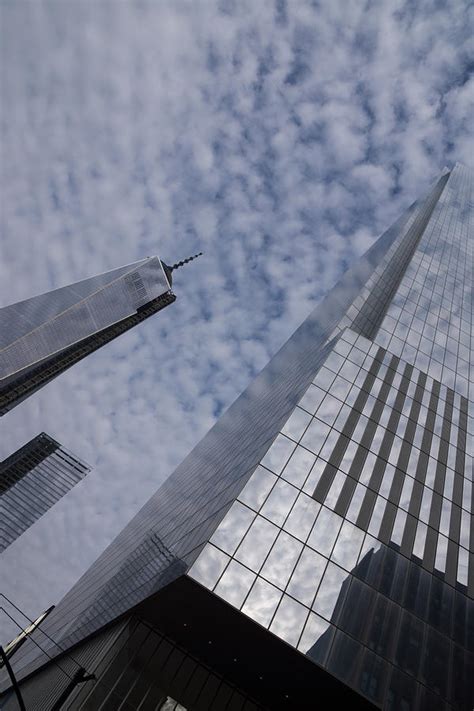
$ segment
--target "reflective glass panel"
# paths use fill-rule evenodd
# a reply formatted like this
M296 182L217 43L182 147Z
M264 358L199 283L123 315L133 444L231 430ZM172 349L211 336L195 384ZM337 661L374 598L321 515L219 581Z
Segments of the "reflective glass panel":
M261 575L278 587L284 589L297 561L299 555L302 549L302 543L285 532L280 532L261 571Z
M282 594L278 589L261 578L258 577L241 610L257 622L266 627L268 626L275 611Z
M231 604L238 608L241 606L255 579L256 575L245 567L240 564L235 560L231 560L225 571L221 577L216 587L214 592Z
M190 570L189 575L208 588L212 589L216 583L230 559L229 557L210 544L207 544Z
M312 606L315 612L323 616L327 620L332 621L332 615L337 602L343 592L342 588L345 581L349 582L349 577L348 573L338 566L329 562L322 581L318 590L316 598Z
M231 507L221 523L211 538L211 542L226 552L232 555L236 549L249 527L255 517L255 513L239 502L235 502Z
M258 571L269 552L272 545L279 531L277 527L262 517L258 515L243 541L237 550L235 556L238 560L246 565L253 570Z
M308 609L303 606L291 598L285 595L282 599L276 613L271 625L269 629L294 647L298 642L307 617L309 613Z

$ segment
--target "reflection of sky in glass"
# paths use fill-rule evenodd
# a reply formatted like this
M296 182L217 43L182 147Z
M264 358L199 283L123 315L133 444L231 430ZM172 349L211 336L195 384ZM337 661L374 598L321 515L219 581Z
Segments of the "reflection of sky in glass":
M395 519L392 532L390 537L391 541L397 544L401 546L403 534L406 522L407 516L407 512L402 509L398 509Z
M328 393L321 404L316 413L316 417L321 420L328 424L332 424L336 418L339 412L342 403L335 397Z
M310 385L303 397L299 402L299 406L307 411L312 414L315 412L324 398L326 393L322 388L312 385Z
M259 570L273 543L279 531L277 527L262 517L258 515L243 541L237 550L235 557L250 568L255 571Z
M328 509L323 507L320 512L308 540L308 544L328 558L336 539L343 520L342 518Z
M276 439L262 460L262 464L277 474L280 474L295 447L295 443L283 435L279 434Z
M285 532L281 532L276 540L270 553L261 571L261 575L280 588L284 589L298 557L302 549L303 544Z
M321 505L305 494L301 493L295 503L284 525L284 529L301 540L305 541L320 509Z
M303 491L308 494L312 495L320 479L327 464L325 460L318 458L315 462L307 479L303 487Z
M346 513L346 518L350 521L355 523L358 517L366 491L366 488L361 484L357 484L348 509Z
M310 613L305 626L302 636L298 645L298 649L304 653L307 653L322 636L326 632L330 626L329 622L320 617L314 613Z
M304 432L311 419L311 415L305 411L298 407L296 407L292 414L285 424L282 430L282 433L294 440L298 441Z
M468 578L468 569L469 555L467 550L461 548L459 549L458 564L458 571L457 578L460 583L467 586Z
M268 494L276 481L276 476L259 465L254 473L240 494L238 499L255 510L259 509L265 500Z
M301 444L310 450L315 454L318 454L330 430L329 426L319 420L314 419L309 425L301 440Z
M342 526L335 546L331 555L331 559L349 571L353 569L356 564L364 536L364 532L357 528L349 522L345 521Z
M435 563L435 569L441 572L445 572L446 566L446 561L448 545L448 538L440 534L438 537L437 545Z
M235 502L213 535L211 541L228 553L233 554L251 523L255 515L250 509L238 502Z
M288 513L298 494L298 491L295 487L283 480L278 480L268 497L261 511L262 514L279 525L282 525Z
M375 505L373 509L369 526L367 530L371 535L378 536L381 524L387 502L382 496L378 496L376 500Z
M317 593L316 599L312 606L315 612L330 620L340 593L342 584L347 578L347 572L330 562L327 567L324 576Z
M299 446L293 453L288 463L282 473L282 477L291 483L296 486L301 487L305 481L310 470L315 461L315 456L310 452L304 448Z
M231 604L238 608L241 606L255 579L256 575L233 559L228 566L214 591Z
M422 560L424 550L426 537L427 533L427 525L421 521L418 521L417 527L416 534L413 547L413 554Z
M328 492L326 496L325 503L328 507L333 508L336 504L346 479L345 473L338 471L335 476Z
M283 596L280 604L270 627L270 630L290 644L294 646L297 644L308 614L308 610L293 599L287 596Z
M276 587L258 577L242 609L243 612L248 615L257 622L264 626L268 626L282 594Z
M306 605L310 606L313 600L318 586L321 580L327 561L324 557L309 548L305 548L303 551L289 583L287 592Z
M382 545L377 539L367 534L364 539L360 552L359 557L359 563L363 559L366 554L371 551L376 551L380 549Z
M208 588L212 589L216 583L228 562L229 557L210 544L207 544L190 570L189 575L196 580L204 585Z

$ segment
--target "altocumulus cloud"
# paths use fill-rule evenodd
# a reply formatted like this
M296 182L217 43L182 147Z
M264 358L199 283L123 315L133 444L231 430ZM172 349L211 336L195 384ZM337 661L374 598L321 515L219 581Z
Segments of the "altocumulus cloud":
M4 457L43 429L94 465L93 473L2 555L0 588L32 615L61 597L285 340L347 267L429 184L446 163L473 161L474 143L468 128L474 91L471 36L473 6L466 2L332 0L328 2L213 1L183 2L17 2L2 2L2 185L0 301L3 305L155 253L170 261L203 249L206 256L175 275L177 303L79 364L1 420L0 457ZM14 631L2 621L4 638Z

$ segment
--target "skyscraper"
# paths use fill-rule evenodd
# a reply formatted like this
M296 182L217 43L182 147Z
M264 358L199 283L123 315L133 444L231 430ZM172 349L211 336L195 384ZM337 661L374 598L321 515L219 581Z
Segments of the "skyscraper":
M89 473L90 467L69 452L44 431L0 463L0 553L22 534L52 506Z
M72 365L130 328L174 301L176 297L171 290L171 270L156 255L119 268L11 305L0 309L0 417Z
M415 202L344 276L164 484L58 605L35 638L49 655L60 655L70 675L77 664L95 672L98 679L71 691L65 677L28 641L15 661L20 678L26 697L52 699L68 690L71 708L175 708L178 703L189 709L291 709L343 704L343 708L425 709L472 709L474 669L474 563L472 549L472 314L473 302L472 173L459 164L440 175L426 196Z

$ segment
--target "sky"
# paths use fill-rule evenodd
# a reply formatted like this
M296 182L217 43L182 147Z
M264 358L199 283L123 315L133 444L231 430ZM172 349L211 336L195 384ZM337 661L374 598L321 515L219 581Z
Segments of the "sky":
M171 263L203 250L204 255L174 275L175 303L79 363L0 420L0 460L43 430L93 466L92 473L0 556L0 591L32 617L61 598L280 347L345 270L427 188L444 167L459 161L474 167L473 4L466 1L333 0L321 2L253 0L129 0L0 0L0 152L0 307L154 254ZM0 610L0 643L17 633ZM0 607L13 611L0 597Z

